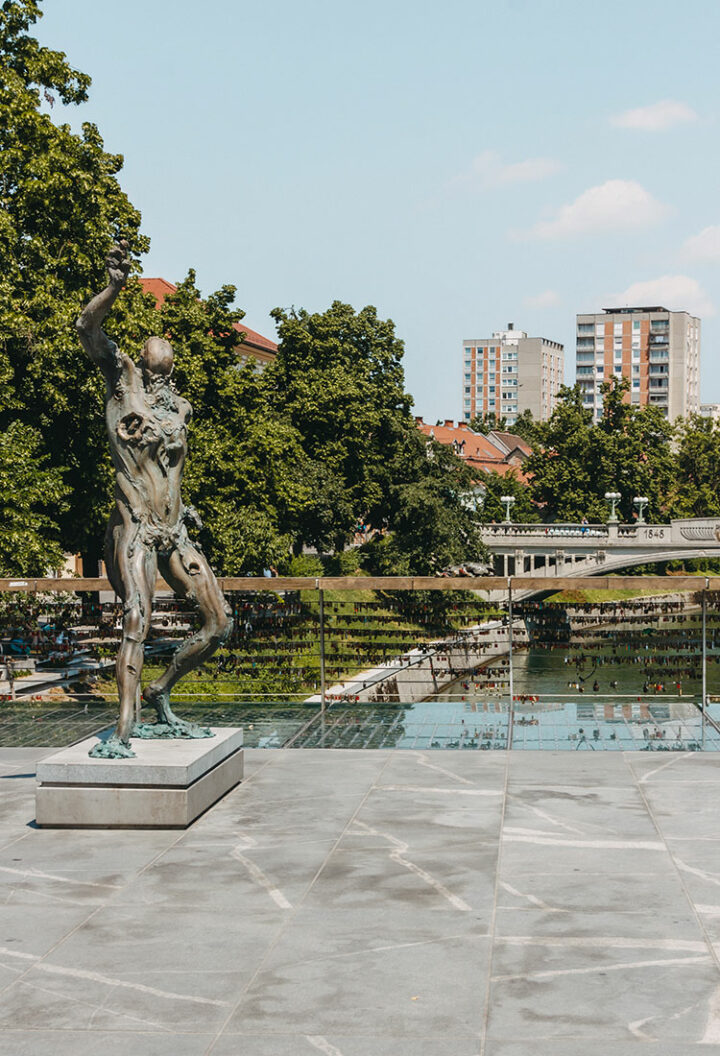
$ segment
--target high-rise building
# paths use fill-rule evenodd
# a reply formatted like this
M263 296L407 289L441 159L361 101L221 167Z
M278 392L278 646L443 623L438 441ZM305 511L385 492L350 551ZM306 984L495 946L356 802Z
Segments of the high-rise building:
M656 405L670 421L697 412L699 407L700 337L701 320L683 311L669 311L662 307L605 308L602 313L577 315L576 377L582 392L584 405L593 411L595 421L602 416L602 383L614 377L627 377L631 387L626 400L637 406Z
M475 417L493 413L506 419L508 425L514 424L519 414L529 409L537 420L546 420L554 408L564 373L564 350L562 344L542 338L530 338L525 331L516 330L511 322L506 330L494 332L491 338L465 340L463 344L463 420L467 422Z

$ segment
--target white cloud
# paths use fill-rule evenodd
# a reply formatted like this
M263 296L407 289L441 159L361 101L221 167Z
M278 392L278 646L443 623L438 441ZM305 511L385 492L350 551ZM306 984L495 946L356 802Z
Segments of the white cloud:
M690 107L683 103L671 100L664 100L647 106L628 110L611 118L611 124L617 127L647 131L662 131L679 124L690 123L699 120L697 113Z
M562 206L550 220L537 222L526 234L538 238L560 238L596 232L602 233L630 227L648 226L659 221L667 213L667 208L637 182L632 180L614 179L588 189L572 202Z
M523 302L524 306L531 309L542 309L554 306L560 303L560 296L556 291L549 289L536 295L526 297Z
M548 158L532 158L517 162L507 163L503 162L499 153L493 150L485 150L472 161L469 169L451 181L453 185L463 184L485 189L489 189L516 183L537 182L563 169L561 162Z
M685 310L694 315L707 317L715 314L715 308L707 293L695 278L684 275L667 275L654 279L633 283L624 291L611 295L612 306L662 306L672 310Z
M720 261L720 225L706 227L696 235L687 239L682 248L683 256L688 259L705 262Z

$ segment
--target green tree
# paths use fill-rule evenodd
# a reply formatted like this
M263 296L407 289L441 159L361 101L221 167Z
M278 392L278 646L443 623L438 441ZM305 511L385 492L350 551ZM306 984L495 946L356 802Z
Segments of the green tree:
M507 419L503 416L500 416L493 412L478 415L471 419L469 426L474 432L487 436L491 431L497 431L504 432L508 431Z
M147 249L147 240L139 234L140 217L120 188L117 178L123 157L106 152L96 126L86 123L78 135L66 124L55 124L49 111L57 104L76 105L86 101L90 78L70 68L63 53L43 47L27 32L42 14L36 0L6 0L0 6L0 258L3 264L0 276L0 429L6 429L13 419L39 428L43 442L36 446L38 460L44 455L52 467L63 468L71 491L64 510L58 507L49 492L43 516L59 523L63 546L97 558L102 538L109 466L102 416L94 412L101 403L102 380L79 350L73 324L85 300L104 283L103 259L112 239L127 238L136 253Z
M720 517L720 426L711 419L694 415L680 425L676 461L676 484L672 512L676 517Z
M432 575L452 565L485 560L488 554L481 541L477 491L471 470L448 446L428 440L413 424L392 463L392 480L388 486L382 522L386 532L382 538L364 548L370 570L379 574Z
M57 523L44 512L50 502L57 511L62 509L67 489L58 470L47 465L47 458L42 452L40 432L17 420L0 432L0 576L28 575L42 577L51 569L55 570L61 567L63 560Z
M604 518L607 505L604 495L606 491L618 491L622 496L618 508L619 515L628 523L636 512L632 501L635 496L649 497L649 514L656 519L667 515L675 474L675 465L672 444L675 430L658 408L651 405L640 408L632 406L629 400L630 385L626 378L603 384L603 415L592 431L591 441L594 493L589 508L593 518Z
M515 435L519 436L532 446L538 442L540 434L539 428L541 423L535 420L532 411L526 409L520 413L508 431Z
M360 522L369 524L377 535L361 551L367 569L379 573L420 574L438 571L451 564L483 557L471 472L452 450L421 435L410 412L412 402L404 388L403 347L390 320L380 320L373 306L356 312L351 306L335 301L326 312L311 314L304 310L274 311L280 336L277 363L263 372L274 416L298 436L303 454L293 456L297 471L292 490L293 503L285 503L280 521L292 534L295 553L307 545L340 555Z
M539 444L523 467L523 471L531 478L531 495L543 510L543 519L550 521L579 521L588 511L588 505L594 494L591 459L592 439L592 413L584 407L579 386L561 388L557 405L548 422L538 424Z
M336 300L325 313L277 309L272 313L278 324L279 344L276 364L264 372L273 388L272 407L301 437L305 458L302 471L308 498L288 514L297 552L306 543L322 551L342 551L360 520L379 527L386 521L394 468L409 434L417 431L410 415L411 400L405 391L402 364L403 344L395 335L393 322L380 320L373 306L358 311Z
M484 489L484 494L481 511L482 520L486 523L504 521L506 506L500 501L502 495L512 495L515 499L510 514L512 520L521 523L530 523L539 521L540 517L538 509L532 498L531 490L525 482L519 479L516 470L510 470L505 476L494 472L484 473L481 482Z
M543 508L543 519L550 521L577 521L585 517L592 521L604 521L609 513L605 492L617 490L622 496L618 509L621 518L629 522L634 514L633 497L640 495L649 497L651 516L666 515L673 489L674 463L672 444L674 429L657 408L650 406L640 409L627 402L629 383L623 378L603 385L603 415L598 423L593 424L591 412L584 407L579 386L561 389L559 402L548 422L537 424L538 445L522 469L531 477L531 496Z

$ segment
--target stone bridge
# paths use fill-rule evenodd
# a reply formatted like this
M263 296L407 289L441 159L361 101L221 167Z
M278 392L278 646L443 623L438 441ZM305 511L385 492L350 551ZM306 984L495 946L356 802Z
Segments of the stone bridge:
M483 541L494 556L495 575L516 575L584 577L595 575L606 575L619 570L643 564L688 559L720 557L720 518L674 520L665 524L636 523L628 525L610 522L603 524L533 524L507 523L484 525Z

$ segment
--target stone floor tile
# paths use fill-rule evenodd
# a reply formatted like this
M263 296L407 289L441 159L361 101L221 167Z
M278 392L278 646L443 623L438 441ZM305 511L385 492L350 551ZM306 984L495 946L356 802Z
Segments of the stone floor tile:
M212 1048L210 1056L315 1056L319 1053L329 1056L480 1056L480 1040L449 1038L406 1038L398 1037L318 1035L293 1035L269 1034L265 1035L222 1035Z
M685 943L628 945L623 936L561 937L551 942L531 934L517 942L499 941L494 946L487 1039L512 1039L536 1042L558 1038L655 1041L673 1039L687 1043L714 1042L720 1025L717 1006L720 989L720 972L705 943L689 939Z
M142 905L146 911L154 907L158 913L193 912L201 892L203 902L221 914L236 913L241 905L243 914L293 909L301 901L335 845L336 840L297 840L288 835L285 841L258 845L255 839L236 834L234 840L215 842L208 836L178 843L160 856L138 876L110 896L112 906Z
M5 1051L10 1056L203 1056L214 1039L214 1035L168 1033L146 1033L134 1032L130 1037L125 1033L110 1031L43 1030L43 1029L22 1031L5 1030L0 1041L0 1051Z
M344 839L329 857L307 895L304 904L307 908L337 911L413 907L418 914L452 911L489 927L494 907L497 848L483 844L445 847L405 845L395 837L380 844L365 844L359 836L350 845Z
M480 1033L483 1016L483 998L487 981L489 940L459 913L422 915L409 908L402 913L387 907L384 912L299 913L285 931L245 993L225 1031L229 1032L264 1033L282 1027L297 1034L356 1035L371 1032L380 1036L474 1038Z
M604 1040L592 1040L584 1037L573 1039L534 1040L529 1048L527 1040L519 1041L488 1040L484 1052L484 1056L609 1056L609 1052L614 1056L698 1056L698 1052L705 1056L711 1056L720 1053L720 1045L708 1044L699 1049L695 1043L686 1043L677 1039L653 1042L647 1042L640 1039L625 1041L613 1039L611 1046Z

